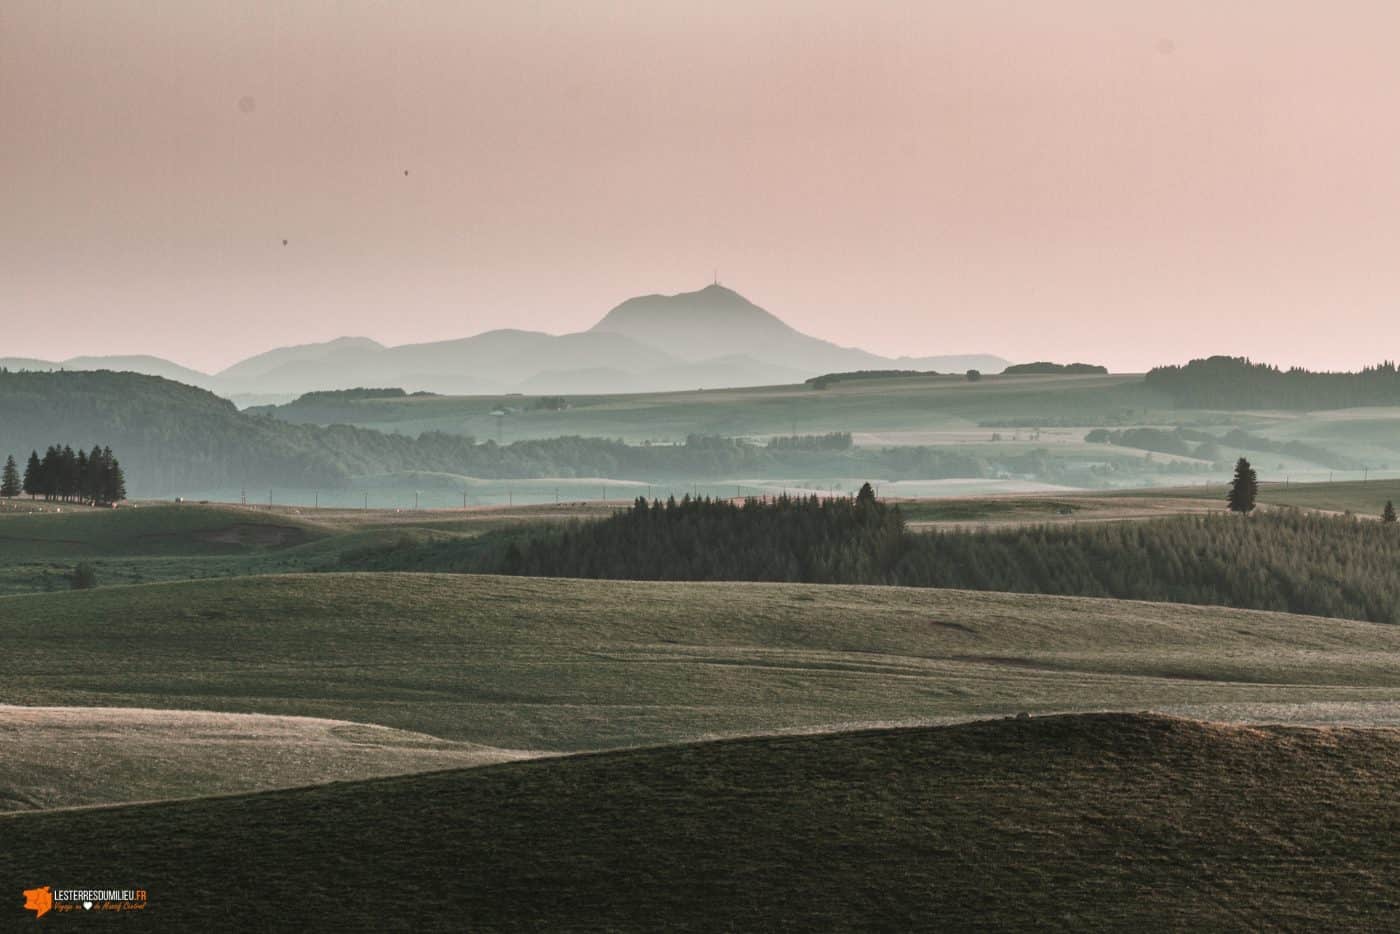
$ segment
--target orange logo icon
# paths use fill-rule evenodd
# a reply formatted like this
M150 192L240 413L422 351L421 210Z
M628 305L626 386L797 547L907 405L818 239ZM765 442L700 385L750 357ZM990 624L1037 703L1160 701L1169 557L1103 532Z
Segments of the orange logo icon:
M53 901L50 886L22 891L25 898L24 908L36 911L36 919L51 911Z

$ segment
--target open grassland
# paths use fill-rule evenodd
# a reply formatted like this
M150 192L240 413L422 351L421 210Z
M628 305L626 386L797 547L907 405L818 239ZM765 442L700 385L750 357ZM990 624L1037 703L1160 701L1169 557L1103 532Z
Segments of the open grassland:
M746 740L566 758L257 795L0 818L0 881L9 890L113 878L150 891L142 930L942 930L1051 928L1069 930L1378 930L1394 928L1400 903L1394 836L1400 825L1400 735L1393 731L1229 727L1150 716L1107 715L1005 720L949 727ZM2 916L13 926L29 922L17 896Z
M1261 507L1276 506L1338 513L1350 511L1361 517L1378 517L1387 499L1400 503L1400 479L1381 479L1304 483L1260 482L1257 500ZM1223 504L1228 484L1211 483L1207 489L1210 496L1203 496L1201 485L1165 488L1115 491L1110 493L1086 494L1124 503L1149 502L1169 507L1173 501L1198 500ZM1076 500L1080 494L1065 494Z
M1378 518L1387 500L1400 502L1400 480L1396 479L1327 483L1282 485L1273 483L1261 485L1259 496L1261 502L1302 508L1340 512L1350 511L1360 516Z
M999 527L1085 521L1136 520L1226 511L1225 499L1228 483L1215 481L1208 484L1113 491L1063 491L996 496L890 500L898 504L914 528L936 528L972 524ZM1367 481L1348 481L1305 483L1260 482L1258 497L1259 509L1289 507L1326 512L1352 512L1361 517L1378 518L1387 499L1400 504L1400 479L1375 479Z
M410 511L246 507L222 504L147 503L116 509L95 509L43 503L0 513L0 594L68 589L73 568L82 561L93 565L101 585L319 570L336 565L340 555L360 549L474 537L484 533L531 524L609 516L619 506L578 503L557 505Z
M0 514L0 561L42 557L77 558L98 555L224 555L301 544L326 535L323 529L297 516L222 505L158 505L112 509L75 508L58 503L46 504L47 511Z
M883 723L917 723L1028 711L1142 709L1161 705L1390 703L1400 701L1400 627L1272 613L1119 601L884 587L588 581L420 574L318 574L198 581L0 598L0 703L46 706L108 706L295 715L364 722L495 747L552 751L588 750L719 736Z
M306 718L182 711L78 707L45 708L0 706L0 810L39 809L165 798L174 794L189 797L296 786L494 763L520 758L524 753L442 740L434 737L372 725Z

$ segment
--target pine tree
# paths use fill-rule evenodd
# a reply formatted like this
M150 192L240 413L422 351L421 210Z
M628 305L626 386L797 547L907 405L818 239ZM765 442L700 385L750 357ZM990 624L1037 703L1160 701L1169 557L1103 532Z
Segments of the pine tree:
M104 491L104 480L107 468L100 446L95 445L87 456L88 470L84 477L83 486L83 498L95 504L102 499Z
M3 475L0 479L0 497L11 498L18 496L21 491L21 480L15 459L11 454L7 459L3 469Z
M1247 514L1254 509L1258 488L1257 475L1246 458L1241 457L1237 462L1234 477L1227 495L1227 503L1231 511Z
M37 495L42 492L42 465L36 450L31 452L24 474L21 489L33 499Z
M51 445L47 448L41 463L41 468L39 473L40 483L40 491L46 500L51 500L58 495L61 484L61 451L56 447Z
M1392 501L1387 500L1382 513L1382 521L1386 523L1395 523L1397 520L1397 515L1394 507Z
M87 499L87 488L91 478L91 473L86 452L80 449L76 453L74 472L75 481L73 491L74 496L82 501Z
M125 485L124 474L117 459L111 455L110 448L104 448L103 455L104 462L110 465L105 474L105 482L103 492L103 502L115 504L125 499L127 494Z

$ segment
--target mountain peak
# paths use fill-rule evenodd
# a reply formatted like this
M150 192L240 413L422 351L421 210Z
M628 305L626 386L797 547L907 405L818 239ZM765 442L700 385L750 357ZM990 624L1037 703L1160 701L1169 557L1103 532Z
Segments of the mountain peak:
M779 319L730 288L714 283L695 291L667 295L655 294L628 299L614 308L590 330L621 334L654 346L665 347L688 357L706 357L735 352L754 339L789 336L797 333Z

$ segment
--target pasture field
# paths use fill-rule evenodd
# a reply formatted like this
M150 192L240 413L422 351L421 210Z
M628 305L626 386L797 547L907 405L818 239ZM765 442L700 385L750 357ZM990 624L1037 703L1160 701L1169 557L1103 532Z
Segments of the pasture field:
M1400 629L1391 626L1250 611L1119 601L879 587L644 583L421 574L320 574L234 578L0 597L0 704L46 707L91 707L277 715L350 721L496 749L542 752L574 752L776 732L827 731L875 725L937 723L1029 712L1212 708L1214 716L1281 705L1289 722L1396 722L1400 695ZM172 771L166 795L147 787L142 795L172 798L200 790ZM20 784L0 791L17 802L64 793ZM0 774L29 775L23 762L0 768Z
M1393 841L1400 818L1394 779L1400 768L1400 732L1381 730L1227 727L1154 716L1116 714L1003 720L946 727L741 740L554 759L253 795L1 817L0 879L10 890L118 875L149 890L142 930L628 930L935 929L1204 930L1381 930L1393 927L1400 896ZM2 917L25 918L17 896Z
M30 503L27 508L0 512L0 594L68 590L73 569L81 562L92 564L102 585L317 570L334 567L342 552L405 541L417 542L477 535L524 524L554 522L607 515L619 506L599 503L415 511L246 507L226 504L141 503L114 510Z

